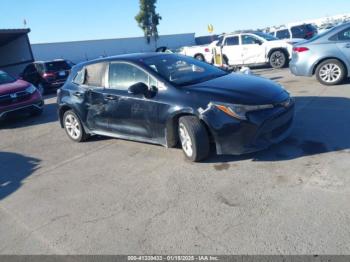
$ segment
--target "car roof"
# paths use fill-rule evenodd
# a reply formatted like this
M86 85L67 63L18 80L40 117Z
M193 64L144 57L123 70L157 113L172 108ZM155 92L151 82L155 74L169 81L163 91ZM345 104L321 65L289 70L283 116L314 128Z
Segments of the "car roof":
M100 58L99 58L85 62L79 63L79 67L100 62L119 61L117 60L124 61L131 61L135 62L143 59L160 56L167 56L176 55L178 54L170 53L164 53L154 52L151 52L147 53L137 53L125 54L121 55L111 56Z
M34 61L33 64L43 64L47 63L60 62L67 62L67 60L63 59L54 59L56 60L42 61Z

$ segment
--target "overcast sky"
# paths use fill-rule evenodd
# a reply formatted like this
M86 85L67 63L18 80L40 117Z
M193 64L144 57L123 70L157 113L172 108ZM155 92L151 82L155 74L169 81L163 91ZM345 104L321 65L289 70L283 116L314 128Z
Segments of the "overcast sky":
M142 32L138 27L134 19L139 7L139 0L49 0L0 0L0 28L23 28L23 20L26 19L27 25L31 29L30 38L32 43L54 42L138 36L142 36ZM207 24L214 24L215 33L227 32L241 29L259 28L268 26L338 14L350 13L350 0L249 0L158 0L157 10L163 18L159 27L160 34L190 33L194 31L198 35L207 35Z

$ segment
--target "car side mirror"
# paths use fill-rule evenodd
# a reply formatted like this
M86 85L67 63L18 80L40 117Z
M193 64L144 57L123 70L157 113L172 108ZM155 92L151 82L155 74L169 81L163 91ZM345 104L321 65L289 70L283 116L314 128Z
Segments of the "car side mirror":
M136 83L132 85L128 88L128 92L132 94L137 95L141 94L145 95L147 94L149 90L148 86L144 83L143 82L140 82Z

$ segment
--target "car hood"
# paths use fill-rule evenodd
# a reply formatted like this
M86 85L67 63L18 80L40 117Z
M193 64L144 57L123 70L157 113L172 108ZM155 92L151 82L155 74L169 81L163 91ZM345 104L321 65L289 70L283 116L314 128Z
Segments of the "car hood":
M0 85L0 95L4 95L10 93L19 92L17 91L22 91L27 88L27 87L31 85L27 82L22 80L18 80L16 81L11 83L3 84Z
M212 99L220 99L220 102L235 103L239 104L256 105L279 103L289 98L289 93L278 84L270 80L260 77L235 73L232 73L221 77L186 87L189 91L202 93L204 92L207 94L212 96Z

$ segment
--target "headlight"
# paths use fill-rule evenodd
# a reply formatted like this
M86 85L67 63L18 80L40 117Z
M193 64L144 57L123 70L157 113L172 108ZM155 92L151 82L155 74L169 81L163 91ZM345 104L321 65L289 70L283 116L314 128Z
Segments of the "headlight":
M274 108L275 107L271 104L263 105L245 105L233 104L221 103L217 103L213 102L215 103L210 103L218 109L235 118L242 120L247 120L246 113L254 111L255 111Z
M25 91L31 94L32 94L37 90L35 86L31 85L25 89Z

